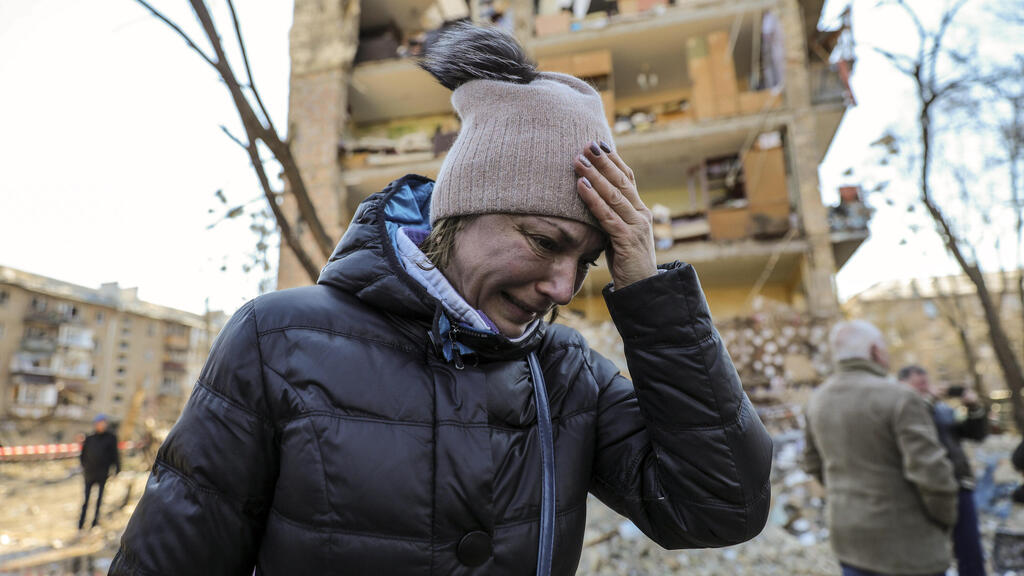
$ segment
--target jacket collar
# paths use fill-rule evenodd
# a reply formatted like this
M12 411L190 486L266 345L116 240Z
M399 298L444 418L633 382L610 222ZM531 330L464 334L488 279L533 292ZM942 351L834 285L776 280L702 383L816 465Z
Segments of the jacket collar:
M849 358L838 361L838 372L855 372L866 371L882 377L889 375L887 369L875 362L867 359L859 358Z

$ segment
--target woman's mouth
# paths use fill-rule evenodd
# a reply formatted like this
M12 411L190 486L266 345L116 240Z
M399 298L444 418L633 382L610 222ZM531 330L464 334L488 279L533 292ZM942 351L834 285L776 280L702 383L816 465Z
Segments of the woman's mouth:
M518 300L506 293L502 293L502 295L513 307L513 311L518 311L523 318L527 321L531 320L539 315L543 313Z

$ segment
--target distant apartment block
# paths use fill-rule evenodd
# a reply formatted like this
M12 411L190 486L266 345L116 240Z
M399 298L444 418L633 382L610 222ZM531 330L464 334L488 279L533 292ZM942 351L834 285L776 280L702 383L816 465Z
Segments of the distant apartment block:
M164 422L175 421L202 367L213 340L226 320L221 312L199 315L138 300L136 288L122 288L115 282L93 289L0 266L0 413L3 419L43 419L88 420L101 411L115 420L151 418Z

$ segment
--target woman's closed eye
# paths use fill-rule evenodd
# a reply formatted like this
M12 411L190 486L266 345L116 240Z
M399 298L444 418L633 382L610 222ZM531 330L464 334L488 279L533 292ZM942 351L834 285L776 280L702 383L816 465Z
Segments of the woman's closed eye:
M544 254L549 254L557 252L559 246L556 241L546 236L533 234L528 236L532 245L540 252Z

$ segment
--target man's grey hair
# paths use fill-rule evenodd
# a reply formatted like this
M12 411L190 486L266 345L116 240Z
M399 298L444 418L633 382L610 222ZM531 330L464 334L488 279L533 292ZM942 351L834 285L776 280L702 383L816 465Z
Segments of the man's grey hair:
M838 322L830 331L829 343L833 358L836 362L848 359L865 359L872 360L871 348L876 345L882 348L886 347L882 332L871 323L863 320Z

